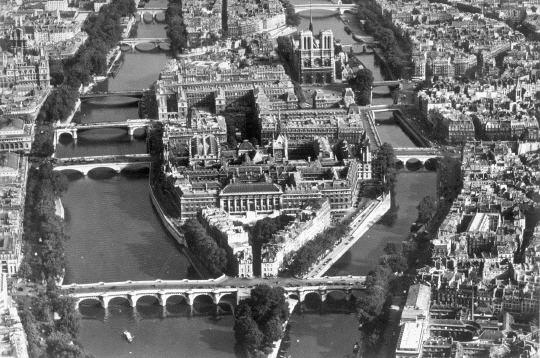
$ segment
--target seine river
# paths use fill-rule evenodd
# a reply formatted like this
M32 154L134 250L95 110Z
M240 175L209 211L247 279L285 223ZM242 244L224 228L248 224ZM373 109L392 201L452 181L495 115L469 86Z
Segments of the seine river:
M179 279L196 277L181 249L165 232L150 203L147 188L147 175L143 173L115 176L107 172L97 172L87 177L71 175L70 185L63 199L66 210L67 230L72 239L66 244L67 266L66 283L77 282L121 281L131 279ZM233 323L231 315L216 321L207 315L196 313L214 309L209 302L197 302L195 314L190 315L182 302L174 302L164 310L150 301L144 301L135 311L119 302L106 315L102 309L95 307L84 307L80 338L88 353L100 357L235 357ZM423 196L435 193L436 173L423 170L416 172L402 170L398 177L395 201L398 207L390 218L385 218L371 228L343 258L330 269L329 275L339 274L364 275L376 264L386 243L402 241L416 215L416 205ZM334 304L318 309L293 314L287 344L291 357L342 357L350 354L354 343L359 337L355 315L342 304ZM119 153L143 153L146 147L144 138L130 140L123 130L105 129L82 132L76 144L64 137L58 147L58 156L97 155ZM102 85L111 90L146 88L154 82L167 59L164 53L126 53L123 65L115 78ZM78 120L82 122L101 122L137 117L137 107L105 107L95 103L83 105ZM322 13L314 13L314 26L316 31L329 27L343 43L354 41L343 30L344 25L338 17L327 17ZM138 37L164 36L164 26L159 24L140 24ZM401 130L391 122L384 121L386 137L390 140L403 141ZM380 70L374 66L372 55L363 55L361 61L373 71L376 79L381 79ZM136 337L132 344L127 344L120 334L126 328ZM152 0L152 5L165 4L164 0ZM300 27L307 28L309 20L305 17Z

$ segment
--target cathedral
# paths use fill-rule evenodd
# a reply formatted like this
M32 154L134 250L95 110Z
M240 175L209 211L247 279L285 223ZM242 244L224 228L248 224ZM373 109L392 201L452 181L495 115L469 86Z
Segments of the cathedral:
M301 31L297 38L293 39L294 45L294 66L300 82L306 84L326 84L331 83L335 80L336 74L335 68L334 41L333 32L329 30L320 31L319 35L314 35L310 29L305 31Z

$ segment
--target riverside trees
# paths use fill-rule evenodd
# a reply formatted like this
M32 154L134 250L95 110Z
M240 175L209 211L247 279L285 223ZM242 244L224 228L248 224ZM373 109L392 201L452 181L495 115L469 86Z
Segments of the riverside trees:
M115 0L109 4L102 6L98 14L90 15L85 22L82 29L88 33L88 40L80 47L75 56L69 59L64 62L64 83L74 88L78 88L82 84L87 84L91 81L92 75L104 75L107 66L106 59L107 53L115 46L121 38L122 32L122 28L120 24L121 17L133 14L136 10L135 5L133 0Z
M356 97L356 101L359 105L364 106L370 104L371 90L374 79L372 72L369 69L365 68L359 70L354 77L349 82L355 92Z
M68 239L62 219L56 215L55 199L67 189L67 183L65 177L61 174L53 172L51 161L44 161L40 166L30 168L27 183L25 210L23 244L24 257L18 272L18 276L39 284L47 283L44 290L30 296L17 297L19 312L27 337L30 356L35 357L85 357L85 353L76 340L79 328L79 320L74 310L75 305L72 298L61 296L55 282L65 274L65 266L64 243Z
M364 28L368 34L372 35L379 43L384 57L391 73L394 78L403 78L408 76L411 65L411 59L412 47L409 38L400 34L399 31L394 30L394 27L390 19L382 15L381 7L373 0L359 3L358 17L364 22Z
M280 287L270 287L266 285L260 285L251 290L251 296L240 303L236 311L234 329L237 345L245 352L249 353L251 356L260 357L266 356L265 353L269 353L273 345L273 342L281 338L283 334L283 324L289 317L288 303L285 299L284 290Z
M166 11L165 21L167 25L167 36L171 42L171 49L175 54L180 53L188 46L187 39L187 30L182 17L182 4L181 0L173 0L169 2L168 7Z
M222 248L220 248L214 239L208 235L205 229L197 219L189 219L182 227L183 232L188 246L191 250L202 262L206 263L206 266L212 275L216 277L220 275L226 270L228 262L227 257L227 252Z
M396 157L392 145L388 143L383 143L378 150L373 161L374 169L374 174L375 178L381 183L382 188L384 192L388 192L392 190L394 185L396 181L397 172L396 167Z

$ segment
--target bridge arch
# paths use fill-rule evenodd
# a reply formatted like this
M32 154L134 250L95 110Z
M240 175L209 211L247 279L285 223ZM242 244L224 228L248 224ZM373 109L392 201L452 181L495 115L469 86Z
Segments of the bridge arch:
M410 171L416 171L422 168L424 164L423 161L417 158L413 157L410 157L405 163L405 167Z
M316 308L320 308L322 304L326 298L326 295L322 295L320 292L316 291L309 291L311 292L306 292L302 301L306 307L312 309ZM315 303L315 305L313 306L309 304L311 303Z
M103 300L98 297L84 297L86 298L82 298L77 301L76 306L77 310L80 310L81 306L84 306L83 303L90 304L88 303L93 303L93 305L103 307Z
M193 294L190 294L190 299L192 303L191 308L192 312L198 314L206 314L211 313L215 311L217 306L216 300L214 295L210 293L197 293Z
M234 293L226 293L221 295L217 301L217 305L218 305L220 309L224 309L220 306L224 305L228 307L229 307L229 309L230 313L234 313L235 310L236 296Z
M164 306L169 305L167 304L172 305L174 300L178 299L182 300L180 302L184 301L187 305L191 305L190 299L187 295L179 293L173 293L175 294L162 295L162 302Z
M85 175L89 175L96 174L96 172L106 170L112 172L116 174L120 174L121 170L122 169L115 165L102 164L104 165L98 165L86 168L81 170L81 172Z
M145 299L152 298L153 301L158 303L159 305L163 305L162 303L162 299L160 295L156 293L157 294L149 293L145 293L140 295L134 296L132 298L134 307L135 306L136 306L140 303L141 299Z
M215 295L214 295L210 293L206 293L202 292L204 293L194 293L189 296L192 305L195 305L195 303L198 303L197 299L201 300L203 296L204 297L208 297L211 300L213 304L217 304Z
M300 298L301 298L301 294L297 292L292 292L288 293L288 298L293 299L300 301L301 301Z
M60 141L60 140L63 136L64 138L69 137L73 140L77 139L77 132L72 130L57 130L56 133L56 142Z
M350 293L340 289L339 290L333 289L329 289L326 294L327 294L327 298L329 297L333 299L334 300L349 300L350 296Z
M144 169L150 169L150 163L144 162L139 163L135 162L134 163L126 164L125 166L119 167L119 171L116 173L128 175L126 174L131 173L135 172L138 173Z
M424 166L427 170L434 171L439 167L439 158L429 158L424 162Z
M142 134L141 136L147 135L147 126L145 125L139 125L141 126L136 126L128 127L128 133L130 137L137 136L139 136L142 130Z
M112 306L124 306L128 305L129 306L134 307L134 304L131 298L131 297L126 296L122 295L123 296L114 296L105 298L105 296L103 299L104 307L109 308Z

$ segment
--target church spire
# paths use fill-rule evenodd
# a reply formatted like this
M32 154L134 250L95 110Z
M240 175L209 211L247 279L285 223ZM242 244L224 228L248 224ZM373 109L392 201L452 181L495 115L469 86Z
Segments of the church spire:
M312 15L312 0L310 0L310 18L309 29L312 33L313 32L313 28Z

